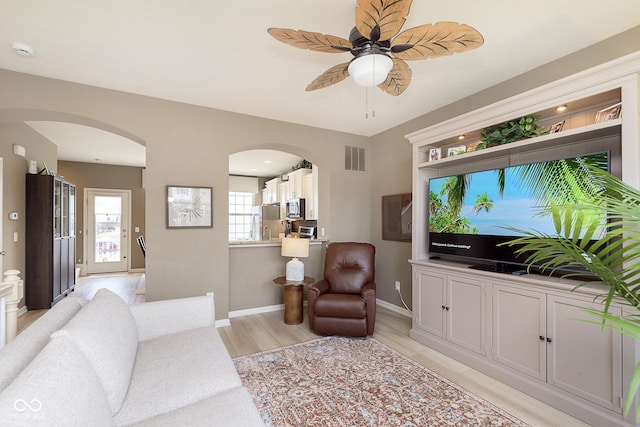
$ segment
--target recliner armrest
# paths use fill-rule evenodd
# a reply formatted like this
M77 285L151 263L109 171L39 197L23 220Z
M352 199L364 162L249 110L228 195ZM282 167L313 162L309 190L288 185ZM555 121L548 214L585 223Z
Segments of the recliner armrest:
M361 291L361 295L366 301L370 298L376 298L376 286L375 282L370 282L363 286Z
M309 286L308 291L309 293L313 293L315 297L319 296L328 292L330 288L329 289L329 284L327 280L323 279L314 283Z

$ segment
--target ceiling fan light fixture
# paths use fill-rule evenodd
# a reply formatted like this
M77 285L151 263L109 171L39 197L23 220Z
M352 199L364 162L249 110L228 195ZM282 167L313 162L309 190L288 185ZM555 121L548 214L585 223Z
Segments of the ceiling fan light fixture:
M354 58L350 63L348 67L349 74L352 76L357 85L366 87L370 87L378 85L385 81L389 72L393 66L393 61L389 56L382 54L368 54Z

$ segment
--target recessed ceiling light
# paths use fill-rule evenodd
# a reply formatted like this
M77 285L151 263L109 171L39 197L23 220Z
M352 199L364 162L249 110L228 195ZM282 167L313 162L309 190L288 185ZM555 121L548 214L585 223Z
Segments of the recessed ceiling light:
M271 160L264 160L264 163L268 163L267 164L271 163Z
M35 54L35 50L30 46L23 43L16 42L12 42L14 43L11 43L11 49L17 54L23 57L33 57Z
M562 112L566 110L567 109L567 105L561 105L556 108L557 113L558 112Z
M465 135L463 134L464 135L459 135L458 138L458 140L463 140L465 139Z

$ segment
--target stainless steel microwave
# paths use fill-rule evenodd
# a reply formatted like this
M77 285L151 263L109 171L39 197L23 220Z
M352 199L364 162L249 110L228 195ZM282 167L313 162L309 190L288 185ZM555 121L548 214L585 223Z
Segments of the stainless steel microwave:
M290 219L305 219L305 214L306 210L305 199L303 198L295 198L289 199L286 203L286 217Z

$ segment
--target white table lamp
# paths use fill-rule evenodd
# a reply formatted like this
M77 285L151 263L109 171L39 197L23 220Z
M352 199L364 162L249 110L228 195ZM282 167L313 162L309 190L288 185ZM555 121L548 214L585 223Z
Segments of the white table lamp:
M286 237L282 239L282 243L281 256L293 257L286 265L286 281L304 281L304 264L297 257L309 257L309 239Z

